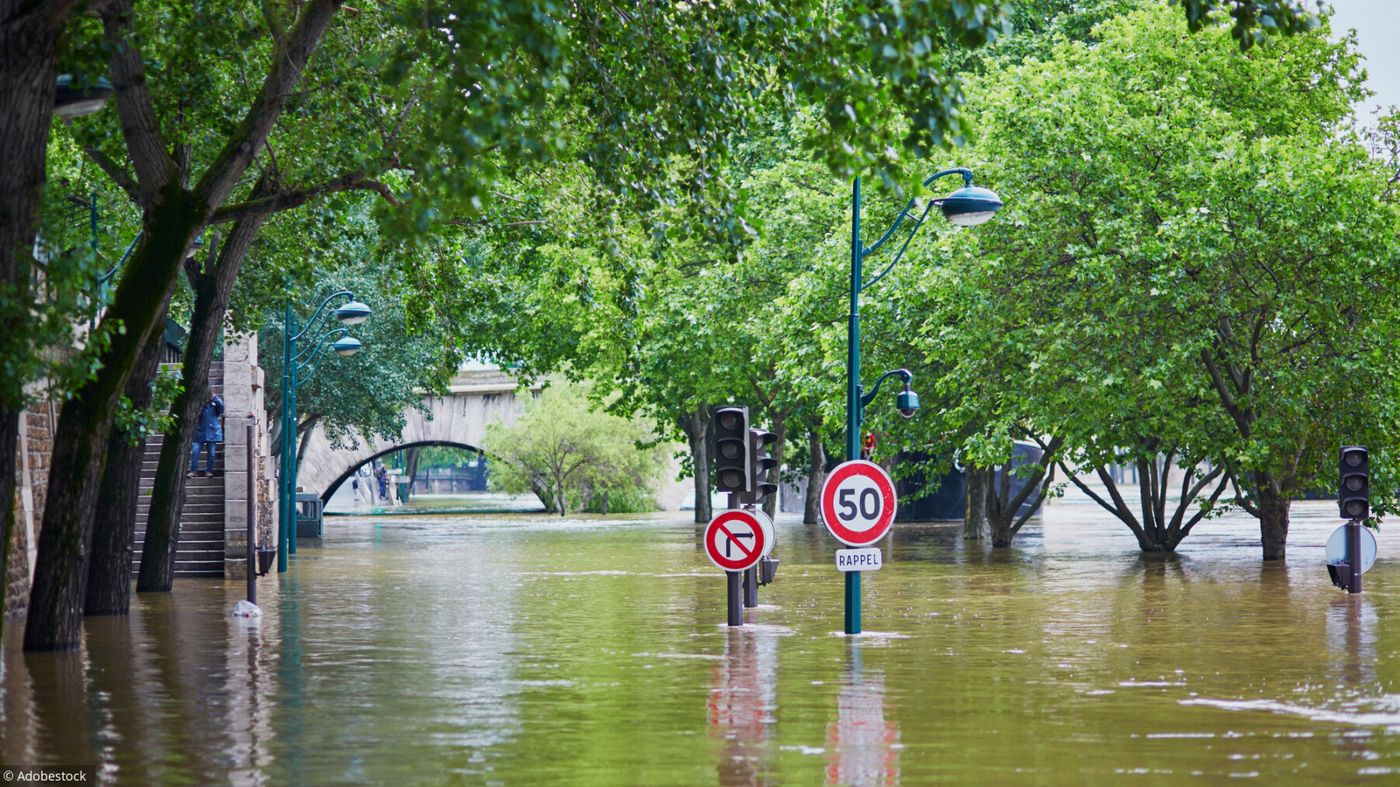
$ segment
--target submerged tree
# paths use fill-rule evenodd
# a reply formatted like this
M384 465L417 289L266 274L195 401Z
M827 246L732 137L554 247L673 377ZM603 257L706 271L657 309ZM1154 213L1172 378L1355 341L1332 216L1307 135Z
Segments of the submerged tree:
M564 516L572 511L591 510L601 512L652 509L654 486L665 466L664 455L654 444L650 432L640 423L601 411L590 404L581 386L564 384L546 387L539 396L526 402L522 414L511 424L495 423L488 425L483 450L491 459L491 486L512 493L533 493L549 511Z

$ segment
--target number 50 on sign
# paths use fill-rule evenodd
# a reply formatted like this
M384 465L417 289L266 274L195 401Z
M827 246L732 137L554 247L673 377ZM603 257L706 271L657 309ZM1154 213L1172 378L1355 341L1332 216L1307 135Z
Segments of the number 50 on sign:
M896 512L896 496L893 483L889 476L880 466L866 460L852 460L837 466L828 476L824 483L821 495L823 520L830 533L839 541L850 546L861 547L876 543L888 532Z

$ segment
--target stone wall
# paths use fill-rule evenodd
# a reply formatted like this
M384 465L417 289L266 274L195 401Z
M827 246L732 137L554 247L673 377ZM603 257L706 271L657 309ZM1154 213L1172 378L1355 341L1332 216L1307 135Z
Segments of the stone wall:
M272 507L271 438L267 422L264 398L264 370L258 366L258 348L256 334L248 334L237 337L224 347L225 453L225 577L232 579L246 579L247 555L248 500L251 487L257 542L273 546L272 525L275 512ZM253 470L251 479L248 470L249 450L253 452ZM253 425L253 443L249 446L247 426Z
M5 569L6 593L4 614L22 613L26 608L37 548L37 538L45 503L53 438L57 415L57 404L45 401L34 404L21 414L16 466L16 494L13 502L14 526L11 531L10 560Z

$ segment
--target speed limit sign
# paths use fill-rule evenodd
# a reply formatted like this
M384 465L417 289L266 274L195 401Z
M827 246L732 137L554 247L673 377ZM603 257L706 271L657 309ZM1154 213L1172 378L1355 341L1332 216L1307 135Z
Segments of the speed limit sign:
M851 460L837 466L827 477L822 487L821 500L823 520L829 532L839 541L853 547L869 546L877 542L887 534L896 514L896 495L894 485L889 475L879 465L863 460Z

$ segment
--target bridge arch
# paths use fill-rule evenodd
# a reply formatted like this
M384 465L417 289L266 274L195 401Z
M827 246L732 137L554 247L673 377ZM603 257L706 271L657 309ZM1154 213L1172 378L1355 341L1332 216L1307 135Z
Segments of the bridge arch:
M497 367L474 366L461 370L452 382L446 395L423 397L424 410L413 408L405 412L405 425L399 437L393 440L376 440L358 436L353 447L334 448L319 424L313 431L301 456L298 483L303 491L315 493L324 500L360 466L373 459L399 449L416 445L449 445L481 452L486 425L493 422L513 423L523 409L523 402L517 394L517 382Z
M322 500L328 502L341 485L352 478L356 470L368 463L400 450L425 447L446 447L459 449L485 456L485 452L477 446L438 440L409 443L397 443L369 457L363 463L347 468L338 478L334 479L320 496Z

